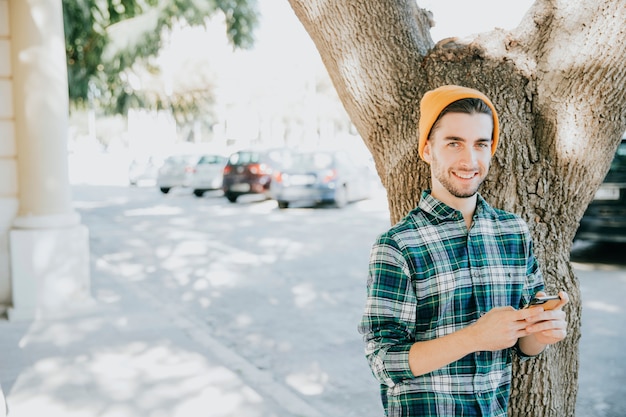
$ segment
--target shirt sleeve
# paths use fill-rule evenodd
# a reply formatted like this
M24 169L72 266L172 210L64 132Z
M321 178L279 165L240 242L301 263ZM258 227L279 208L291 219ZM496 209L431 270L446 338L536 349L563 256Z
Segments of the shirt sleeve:
M365 354L373 374L381 384L391 387L404 380L414 378L409 366L409 351L414 341L416 305L416 296L410 279L409 268L395 240L390 236L382 235L373 246L370 255L366 307L359 326L359 331L363 336L365 344Z

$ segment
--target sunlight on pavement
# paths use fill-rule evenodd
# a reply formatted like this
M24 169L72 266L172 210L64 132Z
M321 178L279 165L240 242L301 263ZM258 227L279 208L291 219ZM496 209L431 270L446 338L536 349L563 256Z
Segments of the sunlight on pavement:
M294 301L297 307L302 308L314 302L317 297L317 294L313 287L311 283L303 283L293 287L292 292L294 295Z
M57 416L72 417L115 416L119 417L156 416L173 417L206 416L209 409L211 417L230 416L234 410L247 410L246 416L261 416L255 409L263 400L259 394L243 384L236 374L222 366L210 366L202 355L173 348L164 340L155 346L142 342L133 342L103 349L95 347L88 353L72 357L51 357L39 360L20 374L14 388L16 394L11 397L11 414L17 416ZM72 391L70 387L75 387L76 396L66 395Z
M167 206L160 206L138 209L128 210L124 212L124 216L132 217L135 216L159 216L168 215L166 216L178 215L182 213L182 209L178 207Z
M314 363L308 367L308 369L288 375L286 379L287 384L301 393L308 396L319 395L324 392L324 387L328 382L329 378L328 374L324 372L318 364Z
M24 348L31 345L44 344L50 344L59 347L63 347L70 346L75 343L88 339L106 324L110 324L104 319L99 317L83 318L78 322L67 323L62 321L54 322L35 321L30 327L30 331L22 337L19 343L20 348Z
M261 237L258 241L258 245L266 250L269 255L276 257L275 261L281 261L297 259L306 250L306 246L303 241L294 239L277 237Z

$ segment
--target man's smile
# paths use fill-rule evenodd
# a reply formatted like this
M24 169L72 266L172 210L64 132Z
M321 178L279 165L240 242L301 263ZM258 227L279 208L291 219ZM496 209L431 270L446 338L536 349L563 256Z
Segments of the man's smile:
M474 177L479 174L476 172L467 173L452 171L452 173L453 175L462 179L466 179L466 180L474 178Z

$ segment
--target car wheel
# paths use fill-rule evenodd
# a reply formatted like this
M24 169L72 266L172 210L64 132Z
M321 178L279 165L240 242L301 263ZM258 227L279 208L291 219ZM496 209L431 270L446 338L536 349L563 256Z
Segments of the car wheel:
M160 190L163 194L167 194L170 190L170 188L168 187L161 187Z
M285 209L289 207L289 202L285 201L277 201L279 210L280 209Z
M201 189L195 189L194 191L193 189L193 194L197 197L203 197L205 190Z
M225 195L229 202L234 203L237 201L238 195L233 193L226 193Z
M337 208L342 208L346 206L348 201L348 197L347 188L345 185L337 189L336 188L335 194L334 203Z

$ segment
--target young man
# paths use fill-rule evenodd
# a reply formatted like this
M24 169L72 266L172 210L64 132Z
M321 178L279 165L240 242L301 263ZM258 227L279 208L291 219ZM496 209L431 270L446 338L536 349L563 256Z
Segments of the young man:
M536 293L542 294L543 280L533 249L528 227L520 217L491 207L477 192L487 173L499 139L498 117L492 102L479 91L449 84L428 92L422 98L419 126L419 155L430 165L431 189L423 192L418 207L377 239L370 255L367 305L359 327L366 343L366 355L374 375L380 381L383 406L388 417L429 416L506 416L511 377L511 357L513 350L524 358L539 355L547 345L561 341L566 335L565 313L561 309L568 301L567 293L559 292L561 299L555 310L546 311L542 308L523 308Z

